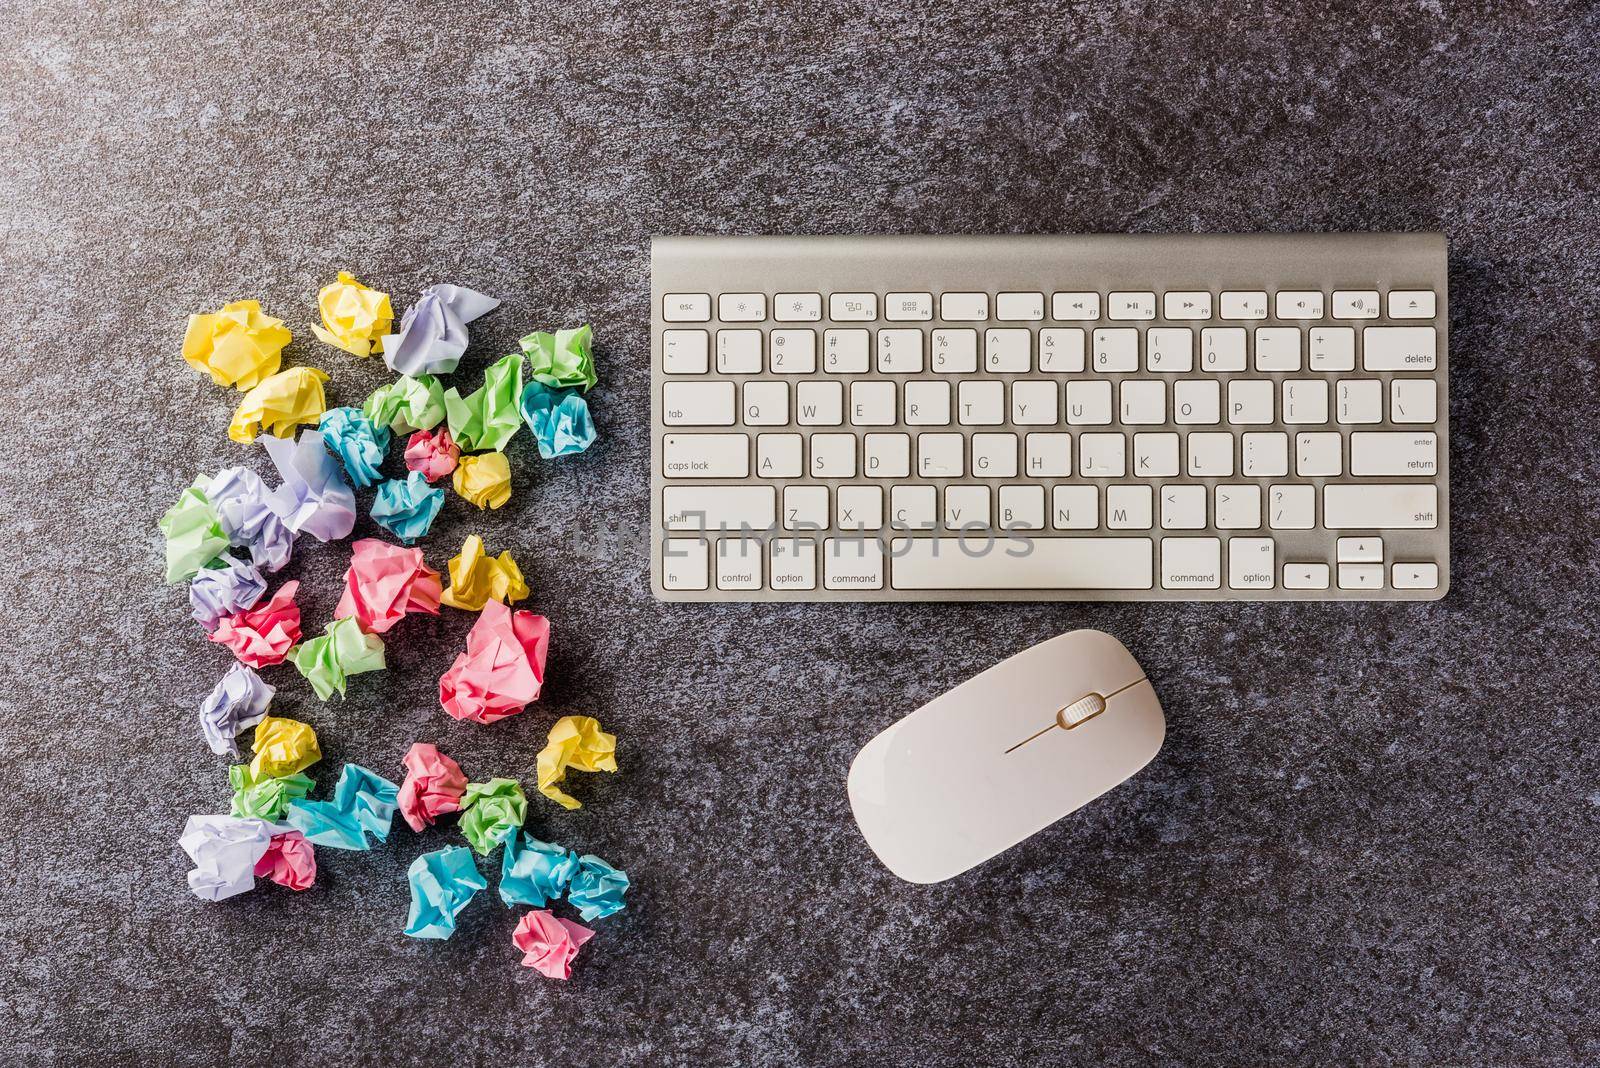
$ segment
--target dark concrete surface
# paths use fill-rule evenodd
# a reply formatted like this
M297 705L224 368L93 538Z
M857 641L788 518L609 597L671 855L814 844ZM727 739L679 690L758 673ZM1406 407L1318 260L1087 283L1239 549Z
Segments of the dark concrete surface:
M0 520L12 592L0 622L0 770L12 823L0 836L0 1059L14 1063L1014 1064L1572 1064L1600 1062L1596 568L1597 102L1600 20L1593 5L926 4L626 5L93 3L37 0L0 9L0 322L5 322ZM1437 604L662 607L646 594L647 248L652 233L1445 230L1451 241L1454 592ZM622 775L583 777L584 810L568 814L536 798L530 827L627 867L637 883L627 913L603 922L567 985L522 970L508 939L515 915L486 893L443 945L402 938L408 862L455 834L407 832L367 855L322 851L319 886L205 904L188 895L176 838L187 815L226 806L225 765L200 743L194 708L230 658L200 640L179 588L162 585L157 516L196 473L266 457L223 436L234 397L182 366L184 315L252 295L296 330L288 357L331 370L333 403L357 402L385 376L311 338L315 290L344 266L405 304L427 283L460 281L506 301L474 330L467 380L531 327L593 320L600 340L602 442L584 458L541 466L526 435L512 449L518 489L509 508L482 517L452 497L426 550L439 567L473 530L521 558L555 634L548 700L491 730L448 720L433 690L472 620L459 612L397 628L388 673L354 680L349 701L324 704L282 670L280 709L312 720L325 744L324 785L346 758L394 773L413 739L438 740L475 776L525 776L554 716L592 712L621 736ZM1170 720L1167 746L1143 776L999 860L938 888L902 885L877 865L852 827L842 781L856 747L904 711L1031 642L1086 624L1120 636L1155 678ZM332 609L347 550L311 544L294 563L314 629Z

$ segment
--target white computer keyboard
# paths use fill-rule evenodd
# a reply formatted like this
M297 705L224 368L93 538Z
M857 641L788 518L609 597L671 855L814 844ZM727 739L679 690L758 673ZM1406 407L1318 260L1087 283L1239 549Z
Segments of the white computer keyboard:
M1025 237L657 237L652 246L652 585L666 600L1119 599L1434 599L1448 589L1447 338L1446 244L1441 234Z

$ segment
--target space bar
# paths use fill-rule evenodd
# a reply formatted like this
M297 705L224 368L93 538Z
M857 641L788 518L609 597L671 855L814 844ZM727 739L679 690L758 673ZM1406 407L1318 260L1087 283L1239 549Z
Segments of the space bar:
M1150 589L1153 581L1153 542L1147 538L1093 537L1058 537L1009 540L1001 535L993 539L944 537L896 539L891 546L892 587L905 590L984 589Z

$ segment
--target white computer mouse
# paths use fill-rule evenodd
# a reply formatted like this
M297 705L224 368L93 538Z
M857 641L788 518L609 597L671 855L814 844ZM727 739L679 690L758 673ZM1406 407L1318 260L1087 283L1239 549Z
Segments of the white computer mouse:
M1017 844L1130 778L1154 759L1164 740L1165 722L1159 700L1135 658L1115 637L1085 628L1045 641L996 665L914 711L873 738L856 757L848 775L848 793L855 817L870 847L894 874L918 884L950 879Z

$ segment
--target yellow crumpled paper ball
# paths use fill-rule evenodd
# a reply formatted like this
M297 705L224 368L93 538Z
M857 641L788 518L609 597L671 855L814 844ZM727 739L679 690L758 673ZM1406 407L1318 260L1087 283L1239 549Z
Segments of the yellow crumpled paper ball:
M482 454L461 456L453 476L453 487L458 494L481 509L497 509L507 503L511 494L511 479L508 459L503 452L491 452Z
M293 719L268 715L258 723L253 744L254 755L249 766L251 781L294 775L322 759L315 730L309 725Z
M189 315L182 352L185 361L196 369L210 374L216 384L248 390L278 371L281 364L281 351L292 337L282 320L263 313L258 300L241 300L226 304L218 312Z
M348 272L340 271L337 280L319 290L318 302L324 326L311 326L316 336L326 343L358 357L363 357L382 352L382 337L390 331L394 317L389 295L364 286Z
M317 424L326 407L323 384L330 377L320 370L308 367L295 367L268 377L246 393L235 412L228 433L230 439L243 443L251 443L262 430L279 437L293 437L297 424Z
M581 808L581 803L555 786L564 779L567 770L616 772L618 768L615 757L616 737L602 730L598 721L591 717L567 716L557 721L550 730L547 745L537 756L537 781L539 792L570 810Z
M487 601L491 599L508 605L529 597L530 591L519 568L507 550L497 558L488 556L481 537L469 534L460 553L449 561L450 587L440 596L442 604L469 611L481 611Z

